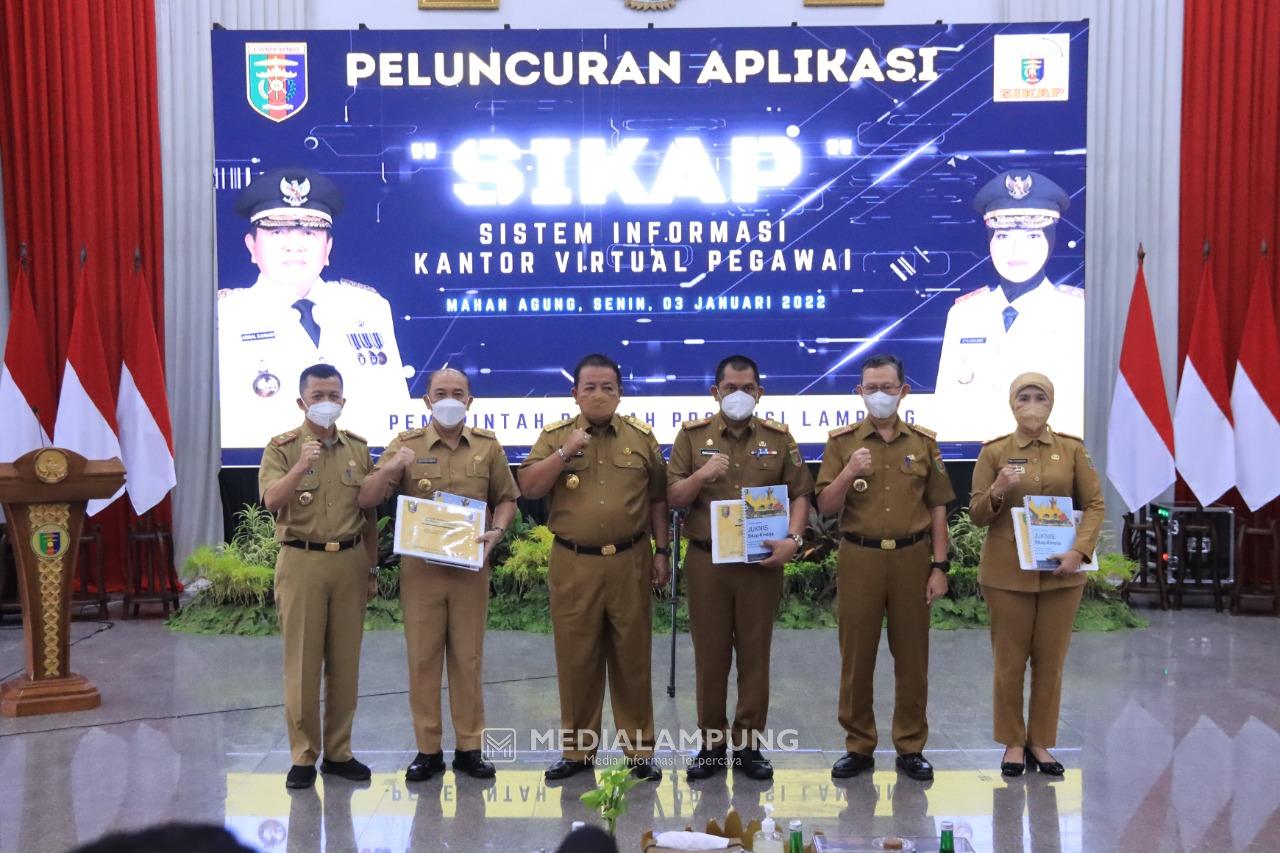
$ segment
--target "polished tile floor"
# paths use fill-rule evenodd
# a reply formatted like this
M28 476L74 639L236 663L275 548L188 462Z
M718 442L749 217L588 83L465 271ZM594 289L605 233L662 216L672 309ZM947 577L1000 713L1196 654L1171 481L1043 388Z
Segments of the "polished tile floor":
M887 734L892 693L887 647L883 649L876 703L883 740L874 775L835 785L827 772L843 746L835 715L838 663L834 631L779 632L774 645L772 729L785 750L770 753L778 772L771 784L724 778L689 786L679 772L636 790L618 833L630 853L644 828L680 828L725 815L731 805L751 818L772 802L778 815L837 836L935 836L941 820L952 820L978 851L1280 850L1280 620L1187 611L1150 614L1150 630L1075 636L1069 657L1058 756L1070 769L1060 782L1034 776L1007 783L998 774L999 749L990 740L989 643L983 631L933 633L929 748L938 778L925 786L895 774ZM354 739L358 755L375 769L372 784L322 783L313 791L289 794L282 783L290 762L280 708L280 645L278 639L204 638L170 633L156 621L116 622L106 629L97 623L74 622L73 667L99 685L102 708L78 714L0 720L0 851L61 851L108 831L178 818L223 823L246 843L264 851L552 850L574 820L589 818L577 797L592 784L580 777L557 789L544 784L540 773L553 756L537 738L559 720L550 637L497 631L487 641L488 722L515 730L515 753L490 785L448 774L431 782L407 787L401 772L413 753L406 694L403 636L396 631L367 634ZM667 698L669 641L654 638L654 707L666 742L679 748L680 732L695 727L691 653L687 636L678 645L677 697ZM21 668L21 636L11 617L0 629L0 677ZM660 755L668 763L684 761L679 749Z

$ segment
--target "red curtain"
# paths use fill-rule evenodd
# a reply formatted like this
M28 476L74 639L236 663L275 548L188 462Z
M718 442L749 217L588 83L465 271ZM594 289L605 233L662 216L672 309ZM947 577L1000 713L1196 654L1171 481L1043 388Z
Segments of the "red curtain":
M75 304L75 273L83 246L87 252L86 276L95 296L113 392L119 380L123 327L122 305L134 267L135 249L139 250L152 292L154 322L163 349L163 249L154 0L115 0L105 3L76 0L5 0L0 5L0 163L3 179L8 269L15 270L20 244L28 246L33 297L46 356L56 377L61 375ZM126 525L135 520L125 496L89 522L103 525L108 589L123 588ZM168 500L157 508L157 520L169 521Z
M1228 371L1233 374L1261 244L1267 241L1274 282L1280 283L1280 143L1280 5L1276 0L1186 0L1182 99L1179 322L1179 372L1187 347L1203 269L1202 246L1208 240ZM1280 519L1280 501L1274 501L1260 513L1263 519ZM1246 508L1233 489L1226 500L1242 514Z

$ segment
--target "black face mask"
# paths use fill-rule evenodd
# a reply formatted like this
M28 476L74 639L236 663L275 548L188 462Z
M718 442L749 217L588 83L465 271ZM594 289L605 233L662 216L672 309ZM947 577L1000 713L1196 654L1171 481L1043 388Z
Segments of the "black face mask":
M1056 225L1045 226L1042 230L1048 245L1045 264L1024 282L1013 282L996 273L999 278L999 285L1010 303L1034 289L1043 281L1048 261L1052 256L1056 241ZM997 229L988 228L988 246L994 238Z

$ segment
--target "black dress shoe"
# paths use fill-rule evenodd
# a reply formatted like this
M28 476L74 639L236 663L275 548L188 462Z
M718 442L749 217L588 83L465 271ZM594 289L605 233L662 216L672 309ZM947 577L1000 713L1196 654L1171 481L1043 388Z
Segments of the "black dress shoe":
M896 762L897 768L908 775L909 777L918 781L931 781L935 777L932 765L919 753L898 755Z
M585 761L580 761L562 758L549 767L544 773L544 778L548 781L554 781L567 779L590 768L590 764Z
M351 781L368 781L371 777L371 769L353 757L343 762L335 762L324 758L320 765L320 772L326 775L333 775Z
M486 779L495 778L496 770L493 764L484 759L481 750L456 750L452 764L453 771L463 773L473 778L480 779Z
M662 778L662 771L656 764L652 758L638 758L634 759L628 759L627 762L631 769L631 774L642 781L651 782L659 782Z
M1026 752L1024 749L1024 759L1017 762L1012 762L1002 761L1000 765L1001 775L1005 778L1015 778L1022 775L1026 767L1025 758Z
M316 770L314 765L292 765L287 775L285 784L287 788L294 789L305 789L313 786L316 778Z
M446 770L442 750L431 754L418 753L407 769L405 775L405 782L419 782L426 781Z
M1065 773L1065 767L1055 759L1048 762L1041 762L1035 757L1030 747L1025 747L1026 763L1027 770L1034 769L1043 774L1058 777L1062 777Z
M874 760L872 756L848 752L832 766L831 776L836 779L844 779L851 778L870 770L874 767Z
M714 749L701 749L691 761L688 767L686 775L688 781L696 781L708 779L719 772L723 772L728 764L726 748L722 747Z
M734 752L734 768L741 771L750 779L761 781L772 779L774 774L773 765L756 749L741 749Z

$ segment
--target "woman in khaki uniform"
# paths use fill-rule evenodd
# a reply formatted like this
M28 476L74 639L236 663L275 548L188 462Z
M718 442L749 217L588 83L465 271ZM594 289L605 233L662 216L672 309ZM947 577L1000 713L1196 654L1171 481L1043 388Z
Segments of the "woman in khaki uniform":
M1025 768L1060 777L1065 769L1046 751L1056 744L1063 667L1085 580L1081 567L1093 554L1104 515L1104 502L1098 473L1081 439L1052 431L1047 424L1055 393L1050 379L1038 373L1023 373L1010 386L1010 403L1018 426L1013 433L986 442L975 467L970 514L974 524L990 527L981 555L979 579L989 612L994 664L993 704L995 740L1007 745L1000 769L1006 777L1019 776ZM1083 511L1072 550L1057 556L1061 566L1052 572L1023 571L1019 566L1010 508L1022 506L1025 495L1053 495L1071 497L1075 508ZM1023 690L1028 660L1031 665L1030 710L1024 723Z

